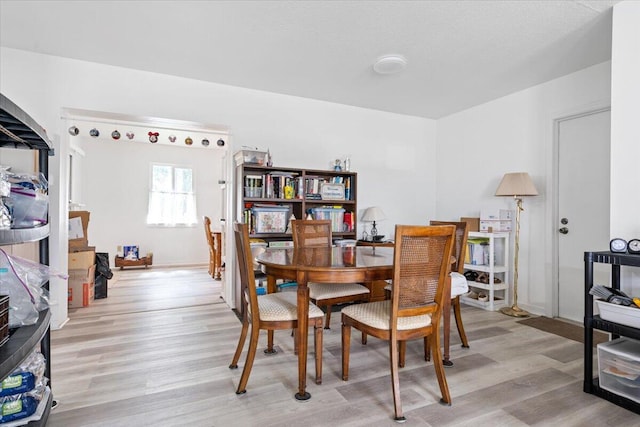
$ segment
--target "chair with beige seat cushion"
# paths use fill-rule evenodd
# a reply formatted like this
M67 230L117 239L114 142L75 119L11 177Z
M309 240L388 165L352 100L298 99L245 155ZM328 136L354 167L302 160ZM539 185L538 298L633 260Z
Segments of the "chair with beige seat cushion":
M452 403L446 380L440 349L439 327L442 315L442 308L446 299L446 282L450 268L450 255L454 240L455 226L417 226L397 225L395 232L393 286L391 299L382 301L351 305L342 309L342 376L344 381L348 381L351 334L351 328L355 328L366 334L389 342L390 365L395 417L395 421L404 421L400 395L398 370L399 366L399 343L413 339L430 337L430 349L434 356L434 367L442 396L441 402L447 404Z
M463 325L461 313L460 295L467 293L469 289L466 278L463 276L464 268L464 260L468 234L468 223L464 222L446 221L435 221L430 221L430 225L453 225L456 227L455 238L455 245L453 251L453 257L454 261L451 266L450 281L451 279L451 306L453 310L458 332L462 343L462 347L469 348L468 340ZM444 334L444 340L443 345L445 349L444 353L445 355L444 364L447 366L451 365L449 358L449 334ZM425 356L426 360L430 360L429 345L425 341ZM450 330L450 319L444 318L443 325L446 330ZM389 298L392 287L391 283L385 287L385 293ZM401 366L404 366L404 361L401 357Z
M253 258L249 240L248 225L235 222L234 227L235 243L242 290L241 294L243 307L242 329L236 350L229 368L235 369L243 349L244 344L250 325L251 329L249 345L245 364L236 393L240 394L246 392L246 387L255 357L260 330L267 330L270 347L273 340L273 334L275 330L293 329L297 328L297 297L295 293L276 293L257 296L253 263ZM309 326L313 325L315 332L314 336L316 376L316 384L322 383L322 329L324 314L315 304L309 304ZM297 342L293 344L297 351ZM270 353L267 349L264 353Z
M330 324L332 305L350 302L365 301L369 301L370 290L366 287L357 283L345 284L317 283L308 283L309 293L310 300L320 307L325 307L326 314L325 329L330 329ZM330 220L291 220L294 247L298 248L313 247L326 247L328 248L332 246L332 233Z

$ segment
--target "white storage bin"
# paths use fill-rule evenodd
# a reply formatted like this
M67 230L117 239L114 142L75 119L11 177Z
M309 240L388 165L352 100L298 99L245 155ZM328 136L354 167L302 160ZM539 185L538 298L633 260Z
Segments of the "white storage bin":
M312 214L314 219L319 220L331 220L332 224L332 231L333 233L345 231L344 220L344 216L345 208L312 208Z
M255 207L251 210L255 216L255 228L256 233L283 233L286 231L290 214L290 210L288 206L278 206L280 207L266 208L267 207L261 208Z
M634 340L626 337L622 337L605 343L597 344L598 360L599 384L601 388L634 401L640 403L640 341Z
M609 303L605 301L596 299L595 301L597 305L601 318L605 320L636 328L640 328L640 308L629 307L616 304Z

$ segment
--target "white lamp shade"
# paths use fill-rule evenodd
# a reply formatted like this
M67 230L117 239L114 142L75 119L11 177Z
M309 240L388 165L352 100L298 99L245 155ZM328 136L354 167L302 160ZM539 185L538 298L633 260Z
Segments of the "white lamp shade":
M528 173L524 172L519 172L515 173L506 173L503 177L496 191L495 196L536 196L538 193L536 188Z
M378 221L386 219L386 216L382 210L378 207L370 207L365 210L365 211L362 217L362 221L367 222L371 222Z

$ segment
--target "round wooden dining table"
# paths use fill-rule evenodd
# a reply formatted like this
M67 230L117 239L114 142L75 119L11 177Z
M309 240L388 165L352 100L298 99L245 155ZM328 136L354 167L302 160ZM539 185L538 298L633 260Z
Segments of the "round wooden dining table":
M256 261L260 264L263 271L267 276L268 292L276 292L276 279L291 280L297 282L298 354L298 390L294 396L299 400L308 400L311 396L306 390L307 345L308 337L309 282L322 283L334 283L337 287L342 283L362 283L371 290L372 281L389 279L393 278L393 248L359 247L335 247L331 248L303 248L299 249L287 248L270 248L257 256Z

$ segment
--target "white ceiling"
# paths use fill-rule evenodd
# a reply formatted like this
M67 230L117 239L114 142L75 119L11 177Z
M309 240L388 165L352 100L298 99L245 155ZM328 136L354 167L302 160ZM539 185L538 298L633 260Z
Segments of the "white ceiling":
M0 0L0 45L7 47L249 88L428 118L438 118L611 59L611 8L618 0L565 0L371 1L18 1ZM372 68L375 59L386 54L401 54L407 58L408 66L404 72L394 75L377 75Z

